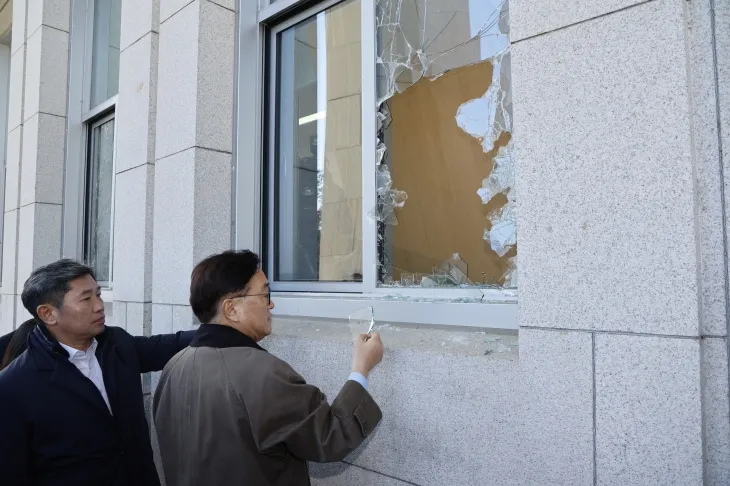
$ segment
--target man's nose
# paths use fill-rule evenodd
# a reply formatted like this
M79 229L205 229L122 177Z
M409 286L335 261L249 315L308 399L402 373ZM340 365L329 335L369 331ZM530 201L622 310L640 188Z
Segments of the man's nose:
M94 311L96 312L100 312L104 310L104 303L102 298L98 296L95 300Z

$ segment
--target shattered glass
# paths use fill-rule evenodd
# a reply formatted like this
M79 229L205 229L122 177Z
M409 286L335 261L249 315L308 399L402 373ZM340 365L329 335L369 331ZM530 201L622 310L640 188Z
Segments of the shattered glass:
M376 181L377 203L376 207L369 213L370 218L391 226L397 226L398 222L395 211L404 206L408 197L407 193L392 188L392 179L387 166L380 165L376 173Z
M379 44L377 56L378 99L376 104L381 105L396 94L403 92L424 77L434 79L453 69L492 58L509 50L508 8L506 0L378 0L376 25Z
M516 227L513 150L511 140L511 81L508 2L501 0L377 0L377 49L376 65L377 91L376 207L369 212L369 217L377 222L378 238L378 282L383 286L439 288L444 287L496 287L511 288L515 286Z
M375 324L374 309L369 306L358 309L349 315L349 324L353 338L362 334L369 334L374 331L378 331L375 328Z

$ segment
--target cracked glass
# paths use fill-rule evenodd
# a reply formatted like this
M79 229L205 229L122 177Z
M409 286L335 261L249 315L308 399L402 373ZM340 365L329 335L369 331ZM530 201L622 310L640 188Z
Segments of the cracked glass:
M508 3L496 0L378 0L376 11L376 85L377 95L376 206L367 213L377 224L378 280L380 286L441 288L516 287L515 259L517 248L515 218L514 166L511 130L511 84Z

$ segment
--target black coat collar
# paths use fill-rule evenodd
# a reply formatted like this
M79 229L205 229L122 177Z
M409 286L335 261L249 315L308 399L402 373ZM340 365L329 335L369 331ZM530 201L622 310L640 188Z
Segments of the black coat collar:
M218 348L241 347L249 347L264 351L253 339L230 326L214 324L202 324L198 329L189 347L209 347Z
M60 358L66 360L69 358L69 354L52 335L45 325L42 321L37 321L36 325L29 335L28 346L31 350L39 348L43 349L46 353L33 353L36 362L39 369L48 369L55 368L56 364L56 359ZM96 337L98 344L96 352L97 357L101 361L101 356L106 347L105 345L110 331L106 327L103 332Z
M40 321L35 327L32 332L35 338L35 342L48 351L60 355L65 358L69 358L69 354L52 335L45 325Z

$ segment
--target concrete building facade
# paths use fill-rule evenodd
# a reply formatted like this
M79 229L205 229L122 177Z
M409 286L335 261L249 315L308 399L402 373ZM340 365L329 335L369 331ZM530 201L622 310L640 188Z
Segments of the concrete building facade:
M262 254L276 302L274 331L263 344L333 398L349 372L352 335L366 328L372 315L386 345L385 361L371 376L371 389L385 416L373 438L342 463L312 466L315 485L730 485L730 432L728 212L730 185L730 3L713 0L510 1L428 0L5 0L0 7L0 116L0 143L3 147L0 331L7 333L29 316L18 298L31 269L65 256L89 262L100 277L110 322L140 336L196 327L188 301L190 271L202 257L228 249L252 249ZM155 375L142 377L148 395L156 385Z

